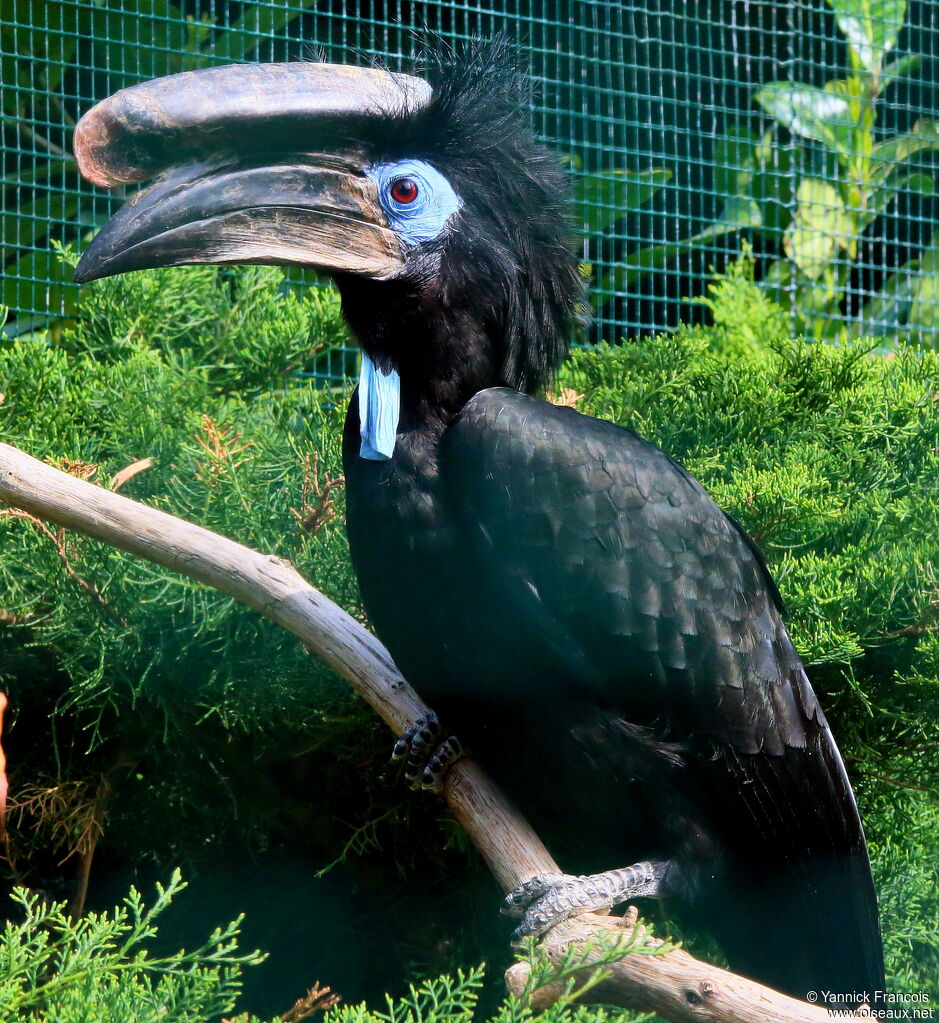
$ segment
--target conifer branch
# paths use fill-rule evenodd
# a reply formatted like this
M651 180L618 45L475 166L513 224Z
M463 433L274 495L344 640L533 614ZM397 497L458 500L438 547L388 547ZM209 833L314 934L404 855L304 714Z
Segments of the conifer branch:
M310 585L285 560L256 552L210 531L53 468L11 446L0 443L0 501L32 516L99 540L214 587L286 628L344 677L398 735L429 710L400 674L387 651L371 633ZM627 936L634 952L604 966L606 979L586 985L585 1000L656 1012L674 1023L826 1023L833 1017L826 1008L799 1001L695 959L679 948L656 954L656 940L643 935L639 944L632 940L638 924L633 913L623 920L589 913L557 925L542 943L546 954L553 962L570 962L571 950L584 949L584 978L590 977L592 950L607 948L617 936ZM510 890L538 873L558 871L557 865L531 828L471 759L461 759L447 773L443 794L453 815L470 836L504 891ZM505 979L513 994L527 991L532 965L521 961L509 970ZM548 983L531 994L534 1007L544 1007L565 994Z

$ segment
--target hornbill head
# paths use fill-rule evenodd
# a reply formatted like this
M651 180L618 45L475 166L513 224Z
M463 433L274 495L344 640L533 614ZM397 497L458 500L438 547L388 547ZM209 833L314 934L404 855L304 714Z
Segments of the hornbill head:
M385 372L400 373L403 389L418 378L441 391L439 401L459 402L481 387L500 383L526 391L543 384L565 352L573 320L581 306L581 283L569 242L567 185L557 157L536 141L529 120L526 83L512 46L500 41L472 46L453 62L434 57L428 80L378 69L307 63L225 66L174 75L123 89L85 114L75 132L75 151L82 174L96 185L111 186L156 180L122 207L90 244L74 274L79 283L132 270L182 264L252 263L309 266L332 275L339 284L347 316L367 355Z

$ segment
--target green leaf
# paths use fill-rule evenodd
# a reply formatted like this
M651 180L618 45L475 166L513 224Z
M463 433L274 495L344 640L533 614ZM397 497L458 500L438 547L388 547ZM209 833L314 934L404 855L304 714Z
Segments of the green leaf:
M205 66L214 62L214 56L191 49L205 34L204 23L196 23L168 0L138 0L132 7L93 7L90 35L94 42L96 65L111 67L113 76L116 69L127 69L116 76L116 83L123 87L141 80ZM158 48L146 42L154 39L161 40Z
M845 205L839 193L832 185L817 179L807 178L802 180L797 191L798 204L793 222L787 231L784 242L785 252L807 278L814 281L820 277L835 255L838 248L847 250L854 244L857 233L856 217Z
M600 278L597 289L601 292L624 292L646 275L659 269L671 258L696 247L702 243L746 227L758 226L760 222L759 206L751 200L732 200L727 203L719 219L692 236L671 243L649 246L631 253L621 262L615 265Z
M910 54L885 65L881 73L882 90L897 81L906 77L922 63L920 55Z
M842 336L844 325L838 309L848 272L847 264L829 259L823 267L818 279L809 278L793 259L778 261L771 266L764 279L764 283L773 299L797 317L799 324L799 331L817 340Z
M830 234L799 223L795 221L787 231L784 240L784 250L787 256L793 260L803 275L813 281L817 280L831 261L836 251L836 243L834 237Z
M898 164L905 162L918 153L925 151L939 151L939 123L931 120L922 120L916 122L911 132L897 135L875 146L872 153L873 179L883 181L893 172Z
M9 212L0 212L0 238L4 256L11 247L18 250L33 248L62 222L71 221L79 207L79 198L75 193L46 190L41 192L32 202L16 206Z
M932 245L919 261L919 272L912 285L913 299L909 315L910 337L919 343L935 347L939 336L939 232L933 236Z
M879 73L884 57L895 45L906 16L906 0L827 0L834 11L839 28L846 38L849 47L862 67L873 74Z
M754 174L750 189L751 196L760 206L762 225L760 233L777 241L791 222L797 184L802 171L794 166L793 154L790 149L781 147L777 143L767 154L760 153L759 170Z
M894 185L898 191L904 191L912 193L916 193L923 196L932 196L935 191L935 183L933 178L929 174L921 173L913 173L915 174L902 175L894 180Z
M733 125L715 139L712 155L714 191L720 195L746 195L755 166L757 150L761 142L761 136L740 125Z
M852 151L852 135L854 127L850 114L850 102L845 96L807 85L781 82L771 82L756 92L755 98L767 113L793 133L820 142L839 155L850 156Z
M858 336L882 337L897 337L908 320L910 308L913 300L913 283L919 264L918 259L907 263L898 271L887 279L880 291L871 297L863 306L859 318L854 327Z
M917 173L895 176L887 184L873 188L870 193L866 211L862 214L858 214L858 230L862 231L884 213L890 204L900 192L915 193L924 196L932 196L935 188L933 179L928 174Z
M68 314L74 307L77 297L78 287L71 283L71 272L65 268L54 254L46 251L25 252L13 267L5 267L0 283L0 303L15 312L27 313L47 311L51 317Z
M929 247L923 256L909 261L887 279L880 291L863 306L856 328L859 334L867 336L900 338L934 348L939 347L939 232L935 232Z
M693 237L695 241L700 241L721 235L730 230L736 230L748 228L760 228L763 224L762 214L759 204L753 200L742 196L732 196L725 204L715 223L706 228Z
M574 199L579 215L587 225L590 233L601 233L632 210L639 208L651 199L671 178L671 171L653 168L648 170L637 172L621 169L579 176L574 183Z

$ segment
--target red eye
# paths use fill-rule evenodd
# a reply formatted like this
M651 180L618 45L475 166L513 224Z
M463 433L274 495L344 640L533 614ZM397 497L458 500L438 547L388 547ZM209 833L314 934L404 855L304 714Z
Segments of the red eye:
M402 177L394 181L390 189L390 194L392 199L399 204L406 205L415 201L418 196L419 191L417 183L412 179L408 177Z

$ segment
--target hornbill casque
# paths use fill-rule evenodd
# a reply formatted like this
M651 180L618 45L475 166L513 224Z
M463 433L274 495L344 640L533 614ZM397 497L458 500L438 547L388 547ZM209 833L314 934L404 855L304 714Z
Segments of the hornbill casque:
M91 242L75 273L79 282L144 268L181 264L263 263L312 266L333 276L363 355L362 376L348 411L344 439L348 538L365 608L402 672L505 790L566 865L596 877L536 879L506 900L522 934L541 933L557 917L642 896L668 898L676 916L715 935L735 970L802 999L808 991L873 992L885 986L877 909L863 830L845 768L821 708L782 622L780 597L757 546L681 466L633 432L540 399L567 348L583 304L583 284L570 240L568 187L559 161L532 133L524 78L513 49L499 41L474 44L420 78L382 70L310 63L221 67L180 74L124 89L86 113L76 130L75 150L85 177L104 186L156 180L121 209ZM426 745L427 728L408 742Z

